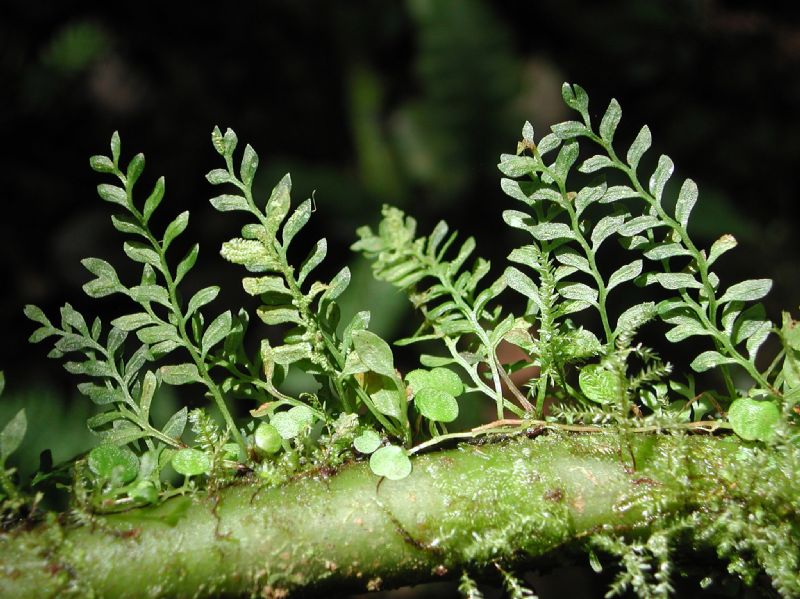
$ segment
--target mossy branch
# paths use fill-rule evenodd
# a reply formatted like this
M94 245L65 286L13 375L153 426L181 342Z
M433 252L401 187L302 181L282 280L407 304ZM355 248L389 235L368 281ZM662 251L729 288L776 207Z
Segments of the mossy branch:
M0 536L0 595L6 597L192 597L297 595L394 586L438 577L497 576L496 566L533 565L560 550L592 542L595 535L645 535L690 524L696 542L712 545L727 534L719 530L731 505L741 506L756 477L749 467L736 465L744 443L732 437L551 433L480 445L463 445L455 449L416 457L412 474L399 482L376 478L364 464L349 464L330 477L308 476L269 490L246 482L207 496L175 497L162 505L94 519L81 525L68 525L52 519L26 530L24 526ZM786 500L778 491L767 498L758 493L749 498L766 511ZM800 524L796 508L780 509L782 522L795 532ZM769 459L780 462L782 455L772 451Z

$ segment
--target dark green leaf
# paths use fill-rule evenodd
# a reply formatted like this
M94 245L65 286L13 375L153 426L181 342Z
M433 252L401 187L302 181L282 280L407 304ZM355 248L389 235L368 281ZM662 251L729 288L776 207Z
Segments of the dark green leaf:
M165 191L165 180L163 176L158 178L151 193L146 200L143 209L143 219L146 224L153 213L160 204L163 199Z
M175 238L176 238L185 230L188 225L189 219L189 211L184 211L177 216L166 228L162 244L165 252L169 246Z
M131 260L142 263L149 264L154 267L160 269L161 264L159 255L148 245L138 242L125 242L123 248L125 253Z
M163 434L176 440L180 440L181 437L185 429L187 421L187 407L185 406L172 415L162 430Z
M112 158L114 165L117 165L119 160L121 148L121 142L120 137L118 131L114 131L111 138L110 145L111 152Z
M176 269L175 284L179 284L185 276L193 267L196 262L199 252L199 244L194 244L185 257L181 260Z
M94 156L90 157L90 166L94 171L102 173L113 173L115 169L114 165L111 159L105 156L99 155Z
M210 286L202 289L193 295L193 296L189 301L185 315L186 319L199 309L213 301L218 296L220 289L218 286Z
M145 163L145 158L143 154L139 153L132 158L128 166L126 172L127 185L130 189L134 186L144 169Z
M736 361L731 358L724 356L716 351L710 350L702 353L695 358L690 364L691 368L697 372L703 372L715 367L727 364L734 364Z

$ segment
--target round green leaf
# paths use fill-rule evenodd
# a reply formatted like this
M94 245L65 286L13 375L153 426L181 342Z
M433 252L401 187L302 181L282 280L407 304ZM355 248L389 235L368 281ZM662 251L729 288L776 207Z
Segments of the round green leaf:
M751 440L767 441L773 436L775 428L781 417L780 411L774 402L768 401L760 401L749 398L739 398L732 403L728 412L728 419L735 433L745 440Z
M313 412L307 407L303 406L296 406L285 412L279 412L272 417L270 423L279 433L283 439L291 439L296 437L301 433L304 428L313 424L314 418Z
M456 399L450 394L445 391L429 387L424 387L415 394L414 399L417 409L422 415L431 420L441 422L452 422L458 415L459 410Z
M369 464L371 469L376 475L385 477L391 480L399 480L408 476L412 469L411 462L403 448L396 446L386 446L380 448L372 454Z
M209 457L201 451L191 448L185 448L176 452L172 459L172 466L178 473L187 476L194 476L210 472L211 465Z
M617 376L612 372L604 368L598 364L591 364L584 367L579 374L579 386L588 399L601 404L612 403L618 399L621 391Z
M258 449L266 453L275 453L281 449L282 445L282 438L278 430L273 425L263 422L256 428L255 435L255 444Z
M367 429L354 439L353 445L358 452L365 454L371 454L379 448L381 443L381 439L377 432L371 429Z
M109 444L104 444L92 449L88 457L88 464L91 471L98 476L108 479L117 478L123 485L135 479L139 469L139 461L136 455L128 448Z
M406 380L413 393L416 393L423 388L428 387L442 391L447 393L454 397L461 395L464 391L464 386L462 381L456 373L447 368L438 367L431 370L417 369L410 372L406 375Z

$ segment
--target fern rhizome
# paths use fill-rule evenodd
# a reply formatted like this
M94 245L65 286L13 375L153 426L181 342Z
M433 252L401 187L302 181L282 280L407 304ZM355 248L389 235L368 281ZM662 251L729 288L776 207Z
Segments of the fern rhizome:
M221 256L243 269L242 285L254 303L236 310L215 307L219 286L206 287L188 297L181 291L199 256L199 245L176 257L171 245L189 226L189 212L176 216L163 231L154 231L150 220L166 193L162 176L148 193L138 193L145 160L139 153L123 167L119 134L112 135L110 156L92 156L90 167L114 180L98 186L99 197L113 207L112 225L125 236L124 253L142 269L139 281L123 281L111 263L94 257L82 262L93 277L83 288L90 297L125 296L133 308L104 327L100 320L88 321L67 303L57 325L35 306L26 307L25 314L39 324L30 341L56 338L50 357L69 357L64 368L84 379L78 389L99 407L87 424L100 440L96 448L73 463L74 512L88 516L161 502L173 495L216 489L244 478L260 485L280 485L303 472L331 472L348 462L367 459L376 477L401 480L413 471L410 456L452 440L493 439L534 432L601 434L737 435L742 441L734 468L753 471L751 488L721 498L715 524L689 518L665 523L648 538L629 539L604 529L586 541L593 566L601 567L593 551L617 557L622 568L610 592L658 597L670 594L670 547L688 528L713 545L746 582L765 570L783 597L800 595L798 531L782 522L786 509L796 510L800 456L797 428L800 391L800 330L787 312L776 325L759 302L770 290L771 280L721 281L712 268L737 242L725 234L707 248L698 246L687 230L699 190L688 178L671 195L672 160L661 155L652 173L641 176L640 162L652 143L646 126L623 152L613 144L622 109L613 99L595 128L584 89L565 83L562 97L577 116L538 140L527 122L515 153L500 156L501 188L516 205L502 212L504 223L526 235L525 244L512 249L501 273L476 256L476 239L460 237L442 220L424 237L413 218L388 205L377 228L362 227L353 248L371 261L374 275L401 290L421 316L416 333L394 345L424 344L418 367L404 374L397 370L391 344L369 330L370 312L362 311L343 322L338 301L352 278L346 266L329 280L314 276L328 251L325 238L311 244L300 234L314 212L311 199L292 206L290 175L280 180L266 200L254 197L253 184L260 159L250 144L239 155L236 133L215 128L211 140L224 164L206 176L221 193L210 200L217 211L245 213L241 235L222 244ZM669 343L686 340L691 371L717 373L718 387L698 389L692 374L680 374L636 338L642 325L661 321ZM163 385L194 385L207 396L210 408L180 409L161 427L152 423L151 406ZM465 402L482 402L491 404L495 420L467 430L452 429ZM18 445L25 428L24 412L5 428L2 460ZM245 340L252 317L273 328L254 354ZM293 368L313 377L315 384L301 393L289 393L283 383ZM495 566L510 597L531 593L499 562ZM603 253L615 242L629 258L621 267L607 270ZM528 358L509 364L497 358L500 344L516 345ZM633 286L657 288L656 299L625 305ZM19 501L10 473L3 468L3 497ZM466 597L482 596L466 571L460 583ZM531 365L533 374L521 386L511 374ZM289 249L307 253L299 266L289 261ZM182 484L174 485L171 469L182 475Z

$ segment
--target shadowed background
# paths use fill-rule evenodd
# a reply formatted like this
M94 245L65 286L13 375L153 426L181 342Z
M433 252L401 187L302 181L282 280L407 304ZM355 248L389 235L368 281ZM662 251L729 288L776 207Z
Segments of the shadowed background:
M222 302L250 304L239 290L240 268L227 266L217 253L221 242L236 234L240 221L215 212L206 200L217 193L203 178L206 171L221 165L209 141L212 126L230 127L262 157L256 187L263 199L283 172L293 173L295 203L315 193L317 211L302 239L307 248L321 235L329 239L328 274L349 262L355 277L343 309L373 308L372 328L392 338L410 333L414 320L403 298L390 287L371 282L367 266L348 251L356 226L377 221L382 203L396 204L416 215L424 235L443 217L454 227L477 236L479 252L498 265L519 238L503 225L499 211L513 203L501 194L495 165L501 152L514 152L522 123L531 120L540 138L550 124L569 117L559 95L562 81L578 82L590 92L593 118L599 119L612 95L622 103L623 120L616 138L626 145L645 122L652 128L655 144L640 172L649 172L661 151L670 154L677 166L673 189L688 175L698 182L701 196L689 230L704 247L725 231L738 237L741 247L719 264L722 281L763 275L776 279L766 304L774 319L781 309L795 309L799 294L795 164L800 156L800 23L796 9L769 10L756 3L703 0L618 1L593 3L564 0L494 3L478 0L410 0L406 2L296 2L273 0L222 9L178 9L165 2L149 8L131 2L106 10L81 4L5 0L0 7L0 147L4 214L0 223L1 320L0 366L9 383L0 405L0 423L24 404L37 423L26 439L21 466L31 469L40 450L51 445L58 461L91 445L83 424L90 402L74 396L75 380L45 356L47 348L26 343L33 326L21 315L24 303L36 303L52 316L64 301L107 322L126 308L119 300L90 301L79 288L89 278L78 261L89 255L111 260L129 281L138 276L137 268L125 268L121 236L110 226L108 206L96 197L94 187L105 180L87 167L90 154L106 153L111 131L120 130L124 161L142 150L148 165L139 185L142 195L159 174L167 177L167 195L155 224L157 231L182 210L191 209L191 225L174 252L177 260L192 239L201 241L201 256L187 291L212 283L223 285Z

